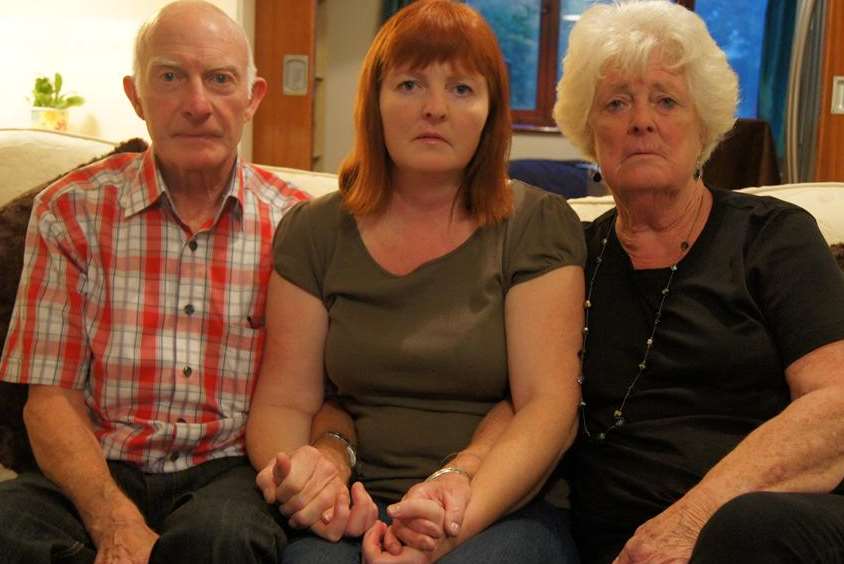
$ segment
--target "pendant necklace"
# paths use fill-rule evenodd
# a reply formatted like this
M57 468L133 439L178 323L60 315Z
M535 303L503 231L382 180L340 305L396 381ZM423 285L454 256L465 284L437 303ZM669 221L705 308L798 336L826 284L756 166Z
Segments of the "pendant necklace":
M670 293L671 285L678 268L679 260L669 267L667 280L660 292L659 301L650 332L644 344L644 350L640 361L636 366L635 376L627 387L623 398L612 414L613 421L606 430L593 434L589 429L586 410L587 404L582 394L580 404L581 426L587 438L594 441L600 442L604 441L611 430L621 427L625 424L624 409L638 382L646 370L650 353L655 341L655 336L660 323L665 303ZM582 345L580 353L581 365L581 373L577 381L582 386L585 379L582 369L586 356L589 333L590 312L593 306L591 300L598 273L603 262L606 249L618 215L616 211L609 223L608 231L601 240L601 249L595 260L595 266L589 284L586 300L584 304L584 321ZM698 221L703 202L704 194L699 201L693 222L686 236L680 243L681 252L686 253L690 247L689 239Z

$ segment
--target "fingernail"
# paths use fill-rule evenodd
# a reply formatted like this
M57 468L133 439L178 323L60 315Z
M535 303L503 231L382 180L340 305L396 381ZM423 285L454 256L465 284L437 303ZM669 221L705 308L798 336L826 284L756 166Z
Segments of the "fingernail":
M455 522L451 522L448 527L449 531L451 535L455 536L459 533L460 527L459 523Z
M393 505L388 506L387 510L388 514L392 517L397 517L400 513L399 505L395 504Z

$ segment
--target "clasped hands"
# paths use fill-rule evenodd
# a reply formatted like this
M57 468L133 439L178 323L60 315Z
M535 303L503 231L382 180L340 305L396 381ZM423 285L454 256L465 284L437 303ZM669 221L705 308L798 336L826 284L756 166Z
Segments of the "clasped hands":
M278 503L290 526L296 528L309 528L315 534L334 543L344 537L357 537L364 535L362 550L364 562L373 564L407 562L431 562L449 550L459 532L471 492L468 477L454 473L444 475L435 480L419 483L410 488L401 501L390 506L387 511L393 521L389 526L378 520L378 507L360 481L348 488L346 484L347 469L313 446L302 446L291 454L279 453L257 476L256 482L267 503Z

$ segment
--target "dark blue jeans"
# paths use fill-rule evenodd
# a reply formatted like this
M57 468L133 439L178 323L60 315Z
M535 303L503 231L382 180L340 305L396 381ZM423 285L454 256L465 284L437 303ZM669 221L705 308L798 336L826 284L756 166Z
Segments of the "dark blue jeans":
M844 564L844 495L756 492L742 495L728 502L715 512L701 531L691 557L690 564L789 564L793 563ZM610 564L636 530L633 528L611 527L611 516L603 524L591 520L587 523L574 517L583 561L588 564Z
M244 456L211 461L183 471L169 474L145 474L132 465L118 462L109 462L112 477L144 515L149 526L160 535L150 559L150 563L279 563L286 541L278 510L264 502L255 485L255 472ZM5 564L78 563L93 563L96 550L73 505L54 484L39 473L24 473L14 480L0 483L0 562Z
M691 564L713 564L727 562L747 564L774 564L797 563L829 564L844 563L844 496L831 494L756 492L737 497L720 508L702 529L690 560Z
M467 541L437 562L447 564L578 564L578 558L570 532L568 511L558 509L543 501L537 500L503 518ZM361 562L360 539L344 539L337 543L332 543L308 533L303 533L292 536L283 560L284 564L356 564ZM387 502L378 501L381 521L390 522L385 512Z

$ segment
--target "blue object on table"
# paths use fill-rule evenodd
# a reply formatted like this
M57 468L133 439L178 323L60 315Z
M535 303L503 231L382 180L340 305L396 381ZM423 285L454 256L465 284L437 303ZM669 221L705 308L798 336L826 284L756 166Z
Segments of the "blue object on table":
M556 193L571 198L606 194L605 189L602 184L595 182L592 177L596 166L588 161L572 160L526 159L517 159L509 161L509 176L550 192Z

